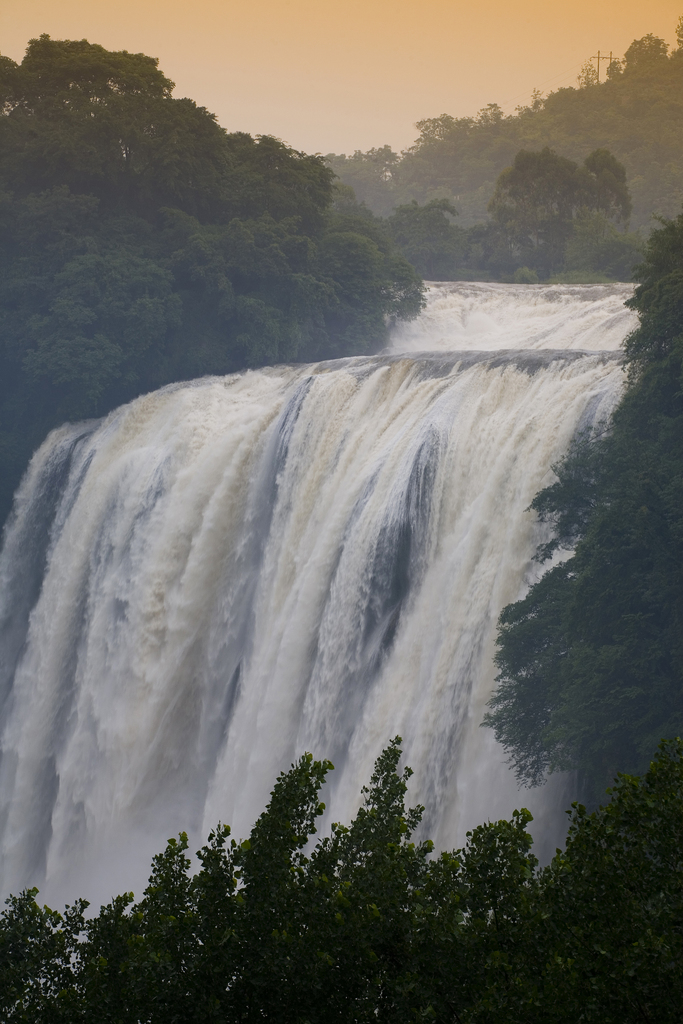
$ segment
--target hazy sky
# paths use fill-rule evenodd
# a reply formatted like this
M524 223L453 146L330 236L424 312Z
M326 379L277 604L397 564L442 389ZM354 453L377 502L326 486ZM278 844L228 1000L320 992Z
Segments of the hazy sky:
M672 43L683 0L574 0L560 4L552 0L448 2L444 0L227 0L115 0L0 0L0 52L20 61L28 39L46 31L54 38L85 38L111 49L141 51L159 58L162 70L177 83L176 96L188 95L214 112L226 129L278 135L293 146L312 152L349 152L389 143L398 150L412 143L416 135L413 122L445 112L458 116L474 113L488 102L499 102L508 113L528 99L534 86L545 92L560 85L574 85L580 64L599 49L621 55L632 40L651 31Z

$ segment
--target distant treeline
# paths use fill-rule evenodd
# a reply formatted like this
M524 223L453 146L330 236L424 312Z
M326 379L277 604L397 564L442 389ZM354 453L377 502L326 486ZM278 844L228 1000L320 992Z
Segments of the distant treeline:
M290 360L326 358L376 350L384 345L391 320L415 316L422 305L422 280L383 229L365 216L333 209L333 173L321 158L292 150L277 139L225 132L207 110L172 96L173 86L149 56L108 51L85 41L56 41L43 36L30 42L22 64L0 56L0 374L0 521L4 519L26 461L50 428L67 420L101 415L138 394L174 381Z
M547 148L539 152L521 150L516 156L512 166L501 173L488 207L493 219L465 230L452 222L458 211L447 199L433 199L421 207L416 201L397 208L385 222L396 244L419 273L429 280L490 279L519 283L632 280L633 268L642 258L643 244L639 235L623 230L632 209L624 168L606 148L593 151L580 166Z
M399 737L379 757L362 807L349 827L338 824L313 846L317 820L324 810L319 789L332 765L305 755L277 780L270 802L246 841L236 842L220 824L198 855L198 870L192 875L184 833L155 858L148 888L136 904L132 893L123 893L91 916L79 900L61 914L37 904L35 888L11 898L0 920L0 1013L5 1024L212 1024L264 1021L280 1024L414 1024L424 1021L476 1024L679 1024L683 999L681 908L683 887L683 744L663 744L645 778L620 777L605 808L591 814L575 804L565 848L543 869L531 851L527 810L472 830L466 848L433 856L432 842L412 839L423 809L404 806L409 768L399 775Z
M683 18L677 28L678 46L669 56L666 42L650 34L633 42L622 59L611 64L605 82L597 83L595 73L584 67L578 88L562 88L544 98L536 93L530 105L507 117L496 104L490 104L474 117L455 118L447 114L417 123L420 135L413 147L398 155L388 146L348 155L329 154L325 159L344 184L353 188L356 198L377 216L387 217L415 202L423 209L438 200L445 215L457 210L462 234L450 236L451 256L435 266L440 276L509 279L523 264L508 258L495 237L499 218L490 205L500 174L513 164L520 151L538 153L547 148L579 166L592 151L607 149L623 165L633 205L629 223L633 232L650 230L653 215L674 217L683 202ZM577 242L562 265L555 261L549 272L630 280L630 266L638 260L639 235L619 239L610 224L584 218L577 228ZM540 276L548 273L548 266L530 267ZM446 234L440 222L438 232Z

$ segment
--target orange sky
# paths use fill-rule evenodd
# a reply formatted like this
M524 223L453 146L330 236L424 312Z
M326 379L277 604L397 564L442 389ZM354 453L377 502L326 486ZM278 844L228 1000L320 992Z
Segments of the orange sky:
M217 114L226 129L275 134L296 147L313 152L349 152L389 143L399 150L415 140L414 121L446 112L455 115L472 114L489 102L499 102L508 113L528 99L534 86L547 90L575 83L579 65L599 48L621 55L632 39L652 31L672 44L683 0L578 0L560 5L552 0L522 0L518 2L423 0L256 0L238 3L234 0L115 0L0 0L0 52L20 61L28 39L45 31L55 38L86 38L110 48L144 52L160 58L160 66L177 84L175 96L188 95Z

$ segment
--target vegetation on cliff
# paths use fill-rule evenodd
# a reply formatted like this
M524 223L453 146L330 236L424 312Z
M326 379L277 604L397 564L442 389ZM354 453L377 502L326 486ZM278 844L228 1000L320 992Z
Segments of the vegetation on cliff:
M683 213L651 234L646 257L636 273L640 284L629 304L640 313L640 327L626 340L627 389L611 423L593 435L580 436L556 471L558 480L538 494L531 506L553 529L553 539L538 552L543 561L559 550L566 558L551 568L522 600L505 608L500 621L498 664L501 672L487 721L507 749L522 781L538 784L548 771L579 769L592 802L617 771L643 772L661 737L683 734Z

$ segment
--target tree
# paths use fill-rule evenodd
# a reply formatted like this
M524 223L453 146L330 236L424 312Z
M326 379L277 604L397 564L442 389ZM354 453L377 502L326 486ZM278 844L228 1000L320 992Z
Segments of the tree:
M640 39L632 41L624 56L624 74L640 74L654 70L667 58L668 46L664 40L650 33Z
M334 211L333 173L321 158L296 151L275 138L225 132L206 109L172 95L173 86L150 56L106 50L86 41L58 41L46 35L31 41L21 65L2 57L0 76L0 304L0 518L4 519L27 459L49 429L68 419L98 416L141 393L178 380L282 361L314 359L376 350L384 346L391 321L416 315L422 304L422 282L374 217Z
M639 312L640 326L625 343L629 386L607 430L577 438L565 459L556 467L557 482L537 494L531 506L553 529L554 539L538 553L542 561L558 549L570 557L549 570L522 600L504 609L499 627L498 686L486 720L506 748L520 778L534 785L549 771L579 769L592 802L616 771L642 772L662 736L683 733L683 588L679 568L683 554L683 404L680 383L683 360L683 215L653 232L637 274L640 284L629 304Z
M125 893L86 921L82 902L62 914L37 906L35 889L9 900L0 921L0 1007L7 1022L108 1024L128 1019L157 1024L268 1020L283 1024L460 1020L475 1024L633 1024L645 1020L675 1024L683 996L681 916L683 887L683 744L662 744L645 778L619 776L606 805L591 813L574 804L566 847L542 870L532 852L528 810L515 811L510 821L487 822L468 833L466 848L430 858L432 843L411 841L422 808L405 809L408 768L399 773L400 743L397 737L379 757L361 808L350 826L332 825L331 834L310 844L322 807L318 791L332 765L305 755L277 780L268 805L245 842L238 843L219 825L198 855L200 868L192 875L184 833L154 859L149 885L139 903Z
M86 41L56 41L45 35L30 41L23 63L14 67L4 99L6 117L2 119L0 175L7 188L21 195L65 184L73 193L96 195L106 207L131 210L143 215L153 215L160 205L173 205L204 216L216 215L226 204L224 180L231 170L225 134L210 114L189 100L176 100L170 95L174 84L162 75L155 60L144 55L112 52Z
M589 60L582 65L577 81L580 88L589 88L599 84L597 70L591 59Z
M607 279L622 281L631 281L635 266L641 262L644 252L644 243L639 233L621 232L602 214L585 210L578 213L575 219L572 237L568 240L565 250L565 272L576 271L580 273L604 274Z
M378 216L387 216L393 208L392 181L393 173L399 161L399 156L388 144L364 152L356 151L351 155L329 153L325 158L327 165L352 189L359 202L366 204Z
M422 207L415 202L397 208L388 220L388 224L397 246L422 277L432 280L448 280L454 277L463 264L467 248L466 234L447 218L456 217L459 213L446 198L431 200Z
M584 162L584 166L590 176L590 201L584 205L595 210L606 218L627 222L632 211L632 203L626 180L626 172L624 166L607 150L603 148L593 151Z
M460 211L459 224L466 229L484 222L495 182L520 150L539 150L546 146L579 164L589 151L605 146L624 165L634 205L633 226L650 231L652 212L669 217L675 216L683 199L683 143L679 128L683 103L681 45L667 57L665 42L648 35L629 48L629 73L623 73L624 60L613 59L598 85L594 62L585 64L576 88L562 87L523 106L513 116L490 117L485 110L476 115L456 118L447 113L417 122L418 139L396 159L386 180L378 176L372 189L361 196L374 212L386 216L397 206L416 201L422 205L436 196L449 198ZM344 182L355 185L351 177L362 164L363 153L354 163L334 162L334 169Z
M575 163L546 148L540 152L521 151L516 155L513 165L499 176L494 194L489 204L489 210L510 238L511 247L519 252L520 263L538 266L545 276L563 264L565 244L571 233L574 213L588 201L588 187L586 179Z
M516 155L513 165L500 175L488 208L508 237L511 251L516 253L520 263L535 267L546 277L564 265L566 247L573 233L575 217L582 211L598 211L606 218L627 219L632 211L624 167L605 149L596 150L587 157L582 167L547 148L539 152L521 151Z
M558 1020L623 1021L676 1021L683 989L680 967L683 950L680 922L683 894L683 876L677 849L683 837L681 809L683 796L682 745L680 740L661 744L644 778L621 774L608 792L609 802L590 815L582 805L574 804L565 851L559 852L540 878L550 946L554 955L547 959L545 999L556 1001Z

